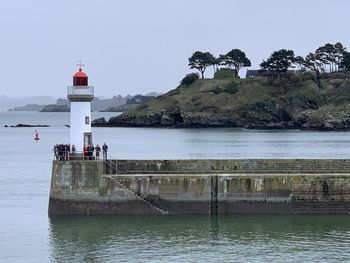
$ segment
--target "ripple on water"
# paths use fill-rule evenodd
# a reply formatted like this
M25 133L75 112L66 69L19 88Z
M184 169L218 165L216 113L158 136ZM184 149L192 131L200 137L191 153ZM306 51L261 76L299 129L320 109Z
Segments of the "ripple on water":
M347 216L233 216L222 216L214 218L206 216L169 216L165 217L143 216L125 216L121 217L95 217L83 218L79 217L52 219L50 225L51 258L58 262L79 262L83 261L106 262L113 262L116 258L120 262L126 261L139 262L216 262L220 261L225 262L311 262L320 261L333 262L350 258L350 223Z

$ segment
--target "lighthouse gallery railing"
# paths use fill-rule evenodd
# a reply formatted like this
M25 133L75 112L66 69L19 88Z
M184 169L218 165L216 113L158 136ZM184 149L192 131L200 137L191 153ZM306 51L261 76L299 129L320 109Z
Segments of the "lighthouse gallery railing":
M67 89L67 94L70 95L94 95L94 87L92 86L68 86Z

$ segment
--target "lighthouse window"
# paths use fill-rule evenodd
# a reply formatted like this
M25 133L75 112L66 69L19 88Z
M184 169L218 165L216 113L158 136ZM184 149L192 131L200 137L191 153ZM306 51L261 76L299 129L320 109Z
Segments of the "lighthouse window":
M85 124L89 125L88 124L90 123L89 116L86 116L85 119Z

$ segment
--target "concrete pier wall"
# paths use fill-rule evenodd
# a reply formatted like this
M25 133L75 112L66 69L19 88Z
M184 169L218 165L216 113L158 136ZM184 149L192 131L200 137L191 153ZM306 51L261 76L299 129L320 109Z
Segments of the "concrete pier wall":
M188 213L201 214L284 213L301 214L314 213L321 214L338 213L345 214L350 213L350 166L350 160L112 160L110 161L54 161L52 174L50 195L49 210L49 215L68 214L182 214Z

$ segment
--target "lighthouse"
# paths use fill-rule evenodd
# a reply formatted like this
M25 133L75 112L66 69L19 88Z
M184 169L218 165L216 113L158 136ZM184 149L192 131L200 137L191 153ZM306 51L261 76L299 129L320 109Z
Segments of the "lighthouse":
M94 97L94 87L88 85L88 76L82 69L83 64L80 63L76 66L80 66L78 70L73 76L73 86L67 86L67 97L70 102L70 142L71 150L74 144L76 153L82 153L85 147L92 144L91 119L91 102Z

